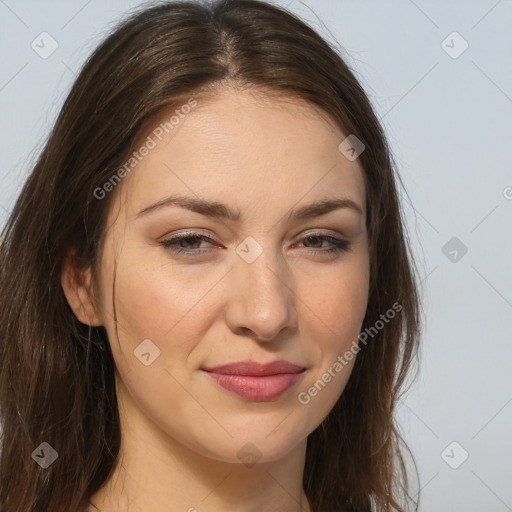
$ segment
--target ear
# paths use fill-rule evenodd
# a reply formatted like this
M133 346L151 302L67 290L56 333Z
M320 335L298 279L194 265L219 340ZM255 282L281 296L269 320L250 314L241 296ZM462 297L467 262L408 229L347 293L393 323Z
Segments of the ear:
M99 314L98 314L94 305L95 301L91 284L92 280L91 268L80 268L75 257L75 250L69 252L64 261L61 274L61 285L69 305L80 322L92 326L97 326L104 325Z

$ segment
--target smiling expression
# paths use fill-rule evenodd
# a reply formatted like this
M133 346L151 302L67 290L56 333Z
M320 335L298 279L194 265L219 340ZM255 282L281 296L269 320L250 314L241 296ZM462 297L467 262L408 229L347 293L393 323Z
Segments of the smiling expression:
M237 451L249 441L258 447L264 462L280 458L305 439L326 417L343 391L353 367L354 359L306 406L297 400L299 393L311 387L359 335L368 302L369 264L364 175L360 162L347 159L337 147L347 137L323 111L298 99L283 100L257 92L224 89L209 97L198 97L198 106L142 160L117 187L100 262L100 318L107 331L119 376L118 391L131 401L145 421L192 450L217 460L238 461ZM260 363L283 361L296 365L301 371L295 375L289 367L273 377L214 376L206 368L246 361Z

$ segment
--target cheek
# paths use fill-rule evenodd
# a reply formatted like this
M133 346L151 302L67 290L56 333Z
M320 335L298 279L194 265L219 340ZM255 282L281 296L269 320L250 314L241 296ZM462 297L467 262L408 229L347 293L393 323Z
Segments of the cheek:
M317 318L316 322L327 334L321 338L327 346L336 349L341 349L348 342L357 337L363 322L366 311L368 300L369 274L364 258L360 261L354 260L353 264L348 265L342 268L337 272L326 273L316 281L316 286L309 286L305 302L313 314Z
M307 378L299 390L297 397L298 402L311 420L309 428L313 430L330 412L343 392L352 372L357 354L357 340L366 312L368 297L368 274L364 261L359 265L352 265L349 272L348 266L336 275L324 276L323 281L329 284L315 288L307 294L306 306L302 313L309 328L306 338L315 341L308 346L315 364Z
M118 325L119 342L112 343L112 349L118 366L129 367L138 366L139 362L133 357L134 351L145 340L150 339L161 351L158 362L171 369L183 364L197 341L206 330L208 325L208 311L207 306L209 293L222 278L223 274L222 269L213 269L207 272L197 267L197 271L180 271L180 266L172 263L166 258L154 258L153 262L128 247L123 252L117 263L115 287L115 313ZM109 339L117 341L113 312L109 319ZM111 301L110 309L114 308Z
M367 295L358 287L348 287L342 284L332 286L329 290L322 293L318 292L310 296L307 304L323 323L329 334L326 338L337 337L344 337L347 332L351 332L359 329L362 323L366 309L367 303Z

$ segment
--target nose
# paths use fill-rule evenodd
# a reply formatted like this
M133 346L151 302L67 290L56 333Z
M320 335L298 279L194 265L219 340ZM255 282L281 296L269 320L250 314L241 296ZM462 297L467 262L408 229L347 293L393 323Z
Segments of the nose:
M297 320L297 311L295 305L296 298L290 276L285 263L277 257L272 257L271 251L265 251L253 262L249 263L237 257L235 261L235 268L229 273L230 279L229 286L230 296L226 314L226 321L232 332L238 335L249 336L261 342L269 342L275 340L282 331L288 328L296 326Z

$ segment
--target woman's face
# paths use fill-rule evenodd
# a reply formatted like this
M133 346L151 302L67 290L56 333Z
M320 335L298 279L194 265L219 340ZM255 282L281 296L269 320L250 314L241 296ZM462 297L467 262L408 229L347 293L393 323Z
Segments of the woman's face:
M336 363L357 339L367 307L369 267L364 178L359 161L349 159L337 148L347 135L336 129L321 110L297 100L284 101L245 91L224 90L208 99L198 97L196 107L180 111L179 122L166 132L162 127L151 132L148 152L117 186L100 263L99 320L106 328L118 371L118 394L144 421L175 441L200 454L217 460L239 462L248 453L262 462L279 459L299 444L323 421L343 391L355 360L346 361L341 371ZM274 368L274 376L249 376L251 368L240 366L236 377L204 370L246 361L266 364L277 360L290 362L303 372L292 374L290 368ZM349 200L357 207L312 208L324 201ZM149 208L171 196L175 201Z

